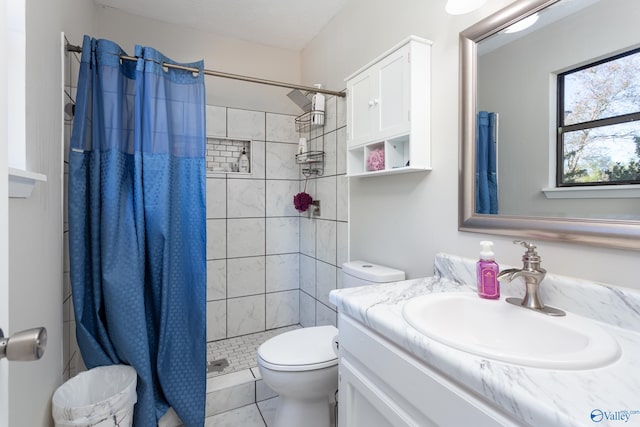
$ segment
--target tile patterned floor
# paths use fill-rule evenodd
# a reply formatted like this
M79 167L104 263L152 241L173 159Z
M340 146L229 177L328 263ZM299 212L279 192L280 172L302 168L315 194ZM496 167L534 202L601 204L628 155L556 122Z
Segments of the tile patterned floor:
M270 399L265 400L230 411L206 418L204 427L274 427L275 415L278 402L278 396ZM332 418L330 427L336 427L337 412Z
M206 417L204 427L269 427L273 425L278 398L261 380L256 361L257 348L268 339L284 332L300 328L300 324L224 340L208 343L207 348L207 361L226 359L230 363L220 372L207 372L207 407L211 398L215 402L214 406L221 406L218 411L213 411L213 415ZM167 415L167 419L160 423L158 427L182 427L178 419ZM245 403L234 404L236 400Z
M269 330L262 332L216 341L207 344L207 362L223 359L227 359L229 365L219 372L209 372L206 377L212 377L230 373L245 369L249 369L257 366L256 358L257 348L268 339L287 331L300 328L299 324L287 327Z
M224 412L209 416L205 420L205 427L268 427L273 424L277 401L277 397L269 398L272 391L262 384L257 366L257 349L264 342L270 338L285 332L300 328L300 324L208 343L207 348L207 362L224 359L229 363L220 371L212 371L207 373L207 393L216 392L215 390L228 389L232 394L236 394L233 389L237 390L240 384L257 381L251 399L252 401L261 400L257 402ZM216 399L225 399L225 392L216 394Z
M230 411L206 418L204 427L270 427L274 425L273 421L275 416L275 411L278 398L273 398L258 403L249 405Z

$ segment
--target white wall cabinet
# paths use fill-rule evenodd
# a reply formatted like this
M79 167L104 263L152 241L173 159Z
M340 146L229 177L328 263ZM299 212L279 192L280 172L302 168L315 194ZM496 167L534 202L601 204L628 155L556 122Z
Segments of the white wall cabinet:
M434 426L449 427L469 426L480 427L517 426L518 424L480 398L454 383L396 345L388 341L345 314L340 313L339 321L339 427L430 427Z
M411 36L347 78L347 175L356 176L424 170L430 170L430 57L431 41ZM367 162L371 153L380 150L384 151L384 164L377 171Z

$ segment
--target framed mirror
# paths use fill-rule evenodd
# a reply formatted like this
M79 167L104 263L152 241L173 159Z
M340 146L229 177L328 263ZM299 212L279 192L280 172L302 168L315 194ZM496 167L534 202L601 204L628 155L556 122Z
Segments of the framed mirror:
M622 185L595 185L579 183L565 187L558 185L557 174L567 162L568 152L563 152L558 138L560 117L572 112L567 108L558 114L558 98L569 91L557 83L560 75L640 48L640 28L634 18L640 15L640 3L621 0L518 0L460 33L459 226L459 230L542 240L550 240L623 249L640 250L640 184L626 182ZM476 131L478 123L484 123L486 112L490 113L496 128L491 131L494 138L489 144L495 152L495 188L489 192L498 201L494 213L484 213L484 199L478 195L477 174L484 176L485 166L477 166L479 153L486 151L486 147L477 149L476 139L484 130ZM620 159L630 155L618 148L612 152L600 153L597 163L620 164ZM637 141L637 153L630 154L640 156L640 120L628 136L630 141ZM536 22L530 28L517 32L506 31L526 21ZM601 176L612 167L605 165Z

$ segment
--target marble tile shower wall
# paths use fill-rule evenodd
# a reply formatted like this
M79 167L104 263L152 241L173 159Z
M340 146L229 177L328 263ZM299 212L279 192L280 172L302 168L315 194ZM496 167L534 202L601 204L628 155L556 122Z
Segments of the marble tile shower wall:
M63 167L64 175L63 198L63 246L64 250L63 279L63 377L64 381L86 369L82 361L75 336L75 320L71 292L68 243L67 191L68 173L68 151L70 142L73 119L71 106L75 104L77 89L77 80L80 62L80 54L65 51L63 83L64 91L63 95L65 107L64 112L64 148Z
M292 203L293 195L298 192L300 181L299 166L294 162L298 138L294 122L295 116L214 106L207 106L207 136L252 140L250 174L207 174L207 342L299 323L299 216Z
M347 186L345 161L346 155L346 117L343 99L328 98L324 128L301 135L295 131L294 116L213 106L207 106L207 135L252 140L251 174L209 174L207 181L207 239L208 245L207 340L212 341L299 323L305 326L336 324L336 309L328 300L329 291L339 286L339 267L347 258ZM308 179L307 191L314 199L321 201L321 216L309 218L306 214L300 215L293 207L292 196L304 188L305 180L294 160L299 136L304 135L310 142L310 149L326 151L323 176Z
M325 150L325 168L322 176L310 178L307 184L307 191L314 200L320 200L321 216L309 218L306 214L300 216L300 324L305 327L320 325L337 325L336 307L330 302L328 297L331 290L341 287L341 265L348 260L348 181L346 175L346 104L344 98L329 97L326 103L325 127L312 131L309 136L311 150ZM304 178L301 182L301 188L304 188Z

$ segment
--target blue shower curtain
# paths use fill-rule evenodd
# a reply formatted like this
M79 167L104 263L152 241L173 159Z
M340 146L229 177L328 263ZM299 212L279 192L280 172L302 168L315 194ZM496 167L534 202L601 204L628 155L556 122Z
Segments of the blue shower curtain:
M76 111L70 147L68 193L70 265L77 338L83 359L88 368L104 365L127 364L137 369L138 379L134 423L136 427L157 427L157 421L171 405L187 427L200 427L204 424L206 369L206 305L205 124L205 100L204 75L175 69L163 70L162 63L175 63L152 48L136 46L137 61L120 61L119 56L126 53L117 45L107 40L94 40L85 35L79 76ZM183 65L203 69L202 61Z
M476 130L476 213L485 214L498 214L497 174L496 143L496 114L492 112L482 111L477 113Z

